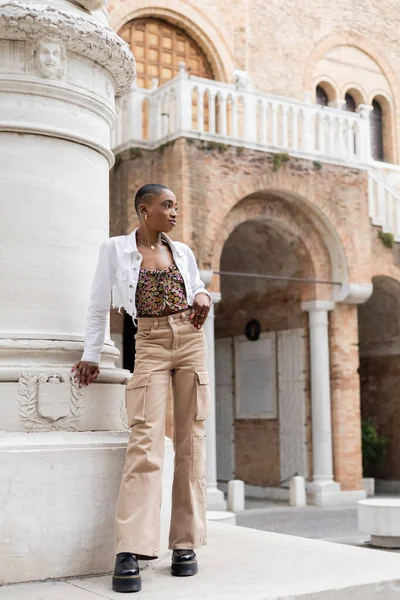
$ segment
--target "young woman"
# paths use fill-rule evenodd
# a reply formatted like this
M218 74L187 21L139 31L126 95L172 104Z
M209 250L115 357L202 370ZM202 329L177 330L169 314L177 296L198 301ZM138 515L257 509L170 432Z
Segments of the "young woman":
M171 573L177 576L196 575L197 563L194 549L206 543L205 504L205 420L208 415L209 383L206 362L206 343L203 325L210 309L211 300L201 280L193 252L185 244L171 241L166 234L176 226L177 204L174 194L162 184L147 184L136 192L135 204L140 226L129 235L111 238L102 245L92 288L82 360L72 367L80 387L94 381L99 373L100 354L104 341L106 323L112 289L114 306L123 306L138 324L134 373L127 386L127 415L131 432L127 448L116 516L117 554L112 587L117 592L133 592L141 590L141 581L137 559L155 559L159 554L160 515L166 407L168 391L171 378L174 401L174 434L175 462L169 547L173 550Z

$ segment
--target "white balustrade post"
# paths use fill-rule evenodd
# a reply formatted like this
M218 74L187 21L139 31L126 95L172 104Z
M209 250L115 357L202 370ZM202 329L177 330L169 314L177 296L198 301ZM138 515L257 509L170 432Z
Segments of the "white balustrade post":
M316 109L311 106L304 106L302 110L303 112L302 142L301 146L303 151L310 154L314 152L315 148L315 137L316 133L315 126L315 119Z
M143 104L146 100L146 95L138 91L136 87L133 87L125 100L125 110L127 119L126 132L125 134L124 129L123 122L121 135L123 139L122 143L131 141L132 140L143 140Z
M261 132L260 141L262 145L268 145L268 121L267 119L268 105L266 101L262 100L260 107L261 113Z
M245 141L252 143L257 143L257 109L256 98L253 94L249 93L245 93L243 96L244 113L243 132L243 137Z
M197 126L199 131L204 132L204 101L205 97L204 90L199 89L198 91L197 106Z
M219 124L219 129L218 133L221 135L226 136L227 134L227 102L225 97L221 94L218 96Z
M161 98L158 92L157 94L158 83L158 79L152 79L152 92L149 98L149 141L155 141L161 138Z
M209 108L209 133L215 133L216 129L216 108L215 95L216 94L211 91L210 90L208 94Z
M360 116L360 120L359 139L356 140L356 148L357 154L359 158L362 162L368 162L372 161L371 148L370 116L374 106L362 104L356 109Z
M177 117L178 129L182 132L188 132L192 130L192 92L193 86L188 77L186 71L186 67L184 62L179 62L179 76L176 84L177 96Z
M282 145L284 149L287 149L289 145L288 140L288 114L289 114L288 110L288 106L284 104L282 107Z
M223 492L217 488L216 431L215 385L215 348L214 325L214 309L212 306L204 327L207 342L208 354L208 369L210 381L210 412L207 421L207 460L206 464L207 476L207 510L227 510L227 504L224 498ZM207 287L211 283L212 275L212 271L201 271L200 274ZM221 297L220 293L211 292L211 296L214 304L220 301Z
M302 309L308 312L309 318L311 386L312 420L313 468L313 481L308 487L310 501L318 505L325 505L325 495L340 492L340 485L334 481L333 476L331 408L329 351L328 320L328 312L334 309L334 303L330 301L314 301L302 303Z

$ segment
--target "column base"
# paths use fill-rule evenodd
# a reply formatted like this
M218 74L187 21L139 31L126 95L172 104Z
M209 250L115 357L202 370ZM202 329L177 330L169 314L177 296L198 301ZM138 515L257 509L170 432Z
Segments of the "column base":
M207 510L212 511L227 511L227 503L224 497L224 493L215 486L211 487L207 487L206 498Z
M324 482L312 482L307 487L307 504L314 505L320 507L343 506L356 505L360 499L361 500L365 498L366 494L364 490L360 490L342 491L339 483L332 481L328 481Z
M103 573L113 570L115 555L115 538L114 529L116 505L129 432L47 432L43 433L8 433L0 436L0 529L0 585L4 584ZM173 467L174 460L172 442L166 438L163 480L163 502L161 510L161 553L167 552Z
M381 548L394 549L400 549L400 537L390 536L385 536L371 535L370 544L375 547Z

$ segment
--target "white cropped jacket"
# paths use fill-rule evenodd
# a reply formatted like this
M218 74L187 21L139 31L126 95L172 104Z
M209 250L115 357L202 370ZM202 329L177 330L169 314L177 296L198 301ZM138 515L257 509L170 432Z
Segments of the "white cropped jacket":
M110 296L112 296L111 304L115 308L124 308L135 322L137 313L135 302L136 290L142 257L137 248L135 229L131 234L109 238L100 248L98 261L92 285L86 324L84 351L81 360L99 363L102 348L104 343L107 318L110 307ZM162 238L167 242L172 252L174 261L184 279L187 301L190 307L196 294L205 293L210 296L205 289L204 284L201 280L195 257L191 249L182 242L174 242L166 235L162 233Z

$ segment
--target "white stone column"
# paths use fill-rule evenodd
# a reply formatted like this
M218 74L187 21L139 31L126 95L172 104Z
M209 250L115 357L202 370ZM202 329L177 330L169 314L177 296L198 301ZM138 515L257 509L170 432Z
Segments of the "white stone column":
M330 301L315 301L302 303L302 309L308 312L309 316L311 385L312 420L313 468L313 480L307 489L310 502L323 506L325 502L324 496L334 494L340 491L340 485L334 481L333 476L331 407L330 380L328 322L328 312L334 309L334 303Z
M127 45L107 27L105 0L46 0L26 1L0 0L0 241L0 432L0 562L0 584L18 581L51 578L108 571L112 568L114 552L114 513L127 437L124 408L126 371L114 368L118 353L106 332L99 379L87 388L79 390L71 377L71 366L82 357L87 304L100 244L109 236L109 170L115 161L110 148L110 135L115 123L115 98L130 89L134 76L134 60Z
M217 488L217 471L216 448L216 417L215 394L215 358L214 315L214 307L212 307L204 327L208 349L208 369L210 380L210 413L207 422L207 461L206 465L207 473L207 509L216 511L221 510L227 510L227 503L224 499L224 495L222 491ZM201 277L207 287L211 283L212 275L212 271L201 271ZM213 304L219 303L221 297L220 293L211 292Z

